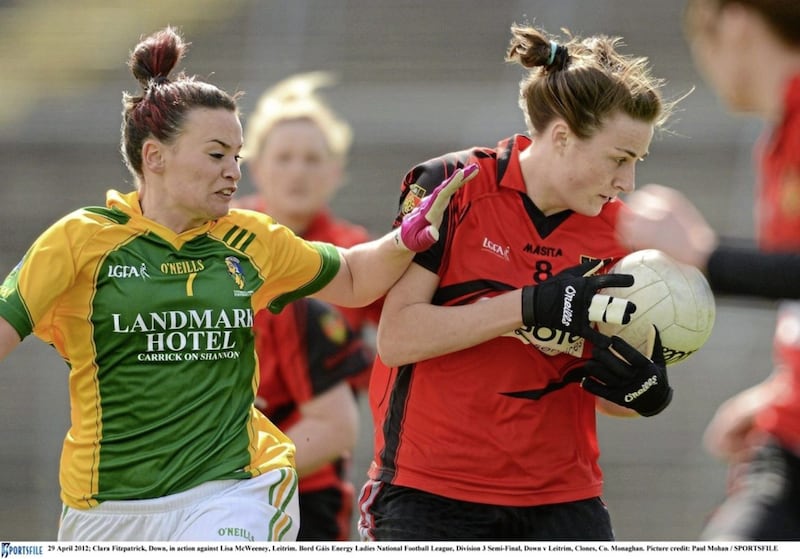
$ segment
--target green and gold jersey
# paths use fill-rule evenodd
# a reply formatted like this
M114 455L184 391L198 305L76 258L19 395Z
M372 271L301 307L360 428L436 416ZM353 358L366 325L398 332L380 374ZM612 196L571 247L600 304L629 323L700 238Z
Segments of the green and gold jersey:
M56 348L69 366L71 424L62 449L60 476L63 502L74 508L89 508L102 501L153 498L182 491L209 480L246 478L293 463L294 445L252 405L259 381L252 328L254 311L266 307L276 312L290 301L317 291L331 280L339 268L339 252L331 245L304 241L263 214L241 210L179 235L142 216L136 192L124 195L112 190L108 192L107 207L85 208L67 215L41 234L0 288L0 313L23 338L31 332Z

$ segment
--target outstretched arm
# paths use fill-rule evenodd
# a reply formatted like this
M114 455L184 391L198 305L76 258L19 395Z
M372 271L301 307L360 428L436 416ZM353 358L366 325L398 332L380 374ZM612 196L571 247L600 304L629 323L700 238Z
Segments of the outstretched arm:
M327 302L345 307L360 307L368 305L386 293L408 267L413 257L414 253L397 243L394 231L378 239L355 245L349 248L339 248L340 256L340 268L335 278L313 296Z
M651 184L643 187L626 197L626 210L621 215L617 231L623 244L635 250L646 248L656 248L679 260L695 266L704 271L713 290L719 295L731 295L772 299L800 298L800 255L796 252L764 252L754 247L735 246L728 242L720 241L706 220L687 197L673 188Z

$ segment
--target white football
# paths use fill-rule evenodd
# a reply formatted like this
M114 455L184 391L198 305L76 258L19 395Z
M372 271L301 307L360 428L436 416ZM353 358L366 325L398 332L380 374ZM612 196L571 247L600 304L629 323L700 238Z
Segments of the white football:
M653 323L659 330L666 364L673 364L685 360L703 346L710 336L716 316L715 300L707 280L699 269L675 260L658 250L649 249L634 252L624 257L613 266L610 273L621 273L634 275L634 284L630 287L604 289L600 292L632 301L636 306L631 322L625 325L598 323L596 328L607 336L618 335L642 353L646 353L647 338Z

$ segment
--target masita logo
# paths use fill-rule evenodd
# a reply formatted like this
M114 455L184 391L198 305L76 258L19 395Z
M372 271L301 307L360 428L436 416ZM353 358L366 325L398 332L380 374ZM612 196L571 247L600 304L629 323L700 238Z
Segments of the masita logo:
M131 265L108 265L108 277L120 279L123 278L132 278L149 279L150 277L145 263L141 263L138 267Z
M0 558L5 558L18 555L43 555L43 545L14 544L10 542L2 542L0 545Z
M559 257L563 255L563 253L561 249L557 247L551 247L542 245L538 245L534 246L533 244L529 243L523 247L523 252L542 256L551 257Z

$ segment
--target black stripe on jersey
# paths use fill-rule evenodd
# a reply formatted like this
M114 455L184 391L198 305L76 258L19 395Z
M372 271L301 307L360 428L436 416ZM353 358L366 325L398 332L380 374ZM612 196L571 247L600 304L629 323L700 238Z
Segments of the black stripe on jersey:
M410 392L410 386L413 375L414 364L409 364L397 367L397 374L390 389L390 399L387 411L382 426L384 438L384 446L380 453L381 468L378 477L380 481L391 483L396 473L396 459L401 441L401 433L403 426L406 407Z
M502 150L498 149L495 156L497 168L496 171L496 181L498 185L500 185L510 162L511 156L515 143L515 136L512 136L506 144L504 145Z
M223 237L223 242L242 251L254 240L255 234L246 229L243 229L236 225L234 225Z
M517 398L534 400L538 400L547 394L563 388L572 383L581 382L586 373L580 368L575 368L570 371L559 381L552 382L548 384L543 388L512 392L503 392L502 395Z
M436 305L444 305L448 304L452 306L467 304L475 301L478 299L500 291L511 291L518 288L511 285L491 280L480 279L438 288L431 302Z
M544 215L542 212L525 193L520 192L521 197L526 211L534 225L541 239L545 239L550 234L554 231L567 219L573 214L573 210L565 210L549 216Z

